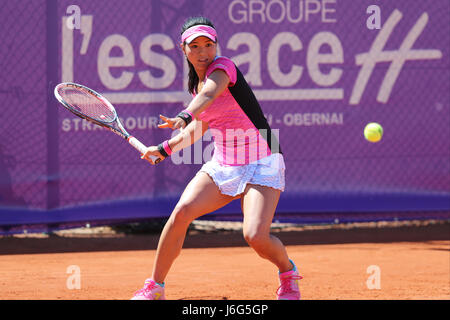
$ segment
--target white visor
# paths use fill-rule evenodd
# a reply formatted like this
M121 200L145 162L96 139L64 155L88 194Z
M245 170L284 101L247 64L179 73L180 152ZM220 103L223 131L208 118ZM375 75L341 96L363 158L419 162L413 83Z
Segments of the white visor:
M185 41L188 44L190 44L193 40L197 38L197 37L204 36L208 38L214 42L215 42L215 37L207 33L196 33L188 37Z

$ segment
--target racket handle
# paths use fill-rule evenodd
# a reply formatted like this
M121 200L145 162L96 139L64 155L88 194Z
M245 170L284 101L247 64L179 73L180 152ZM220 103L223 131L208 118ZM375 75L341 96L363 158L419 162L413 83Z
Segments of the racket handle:
M131 135L128 139L128 142L136 149L142 154L145 154L146 150L147 149L145 145L140 142L139 140L132 136ZM150 156L150 157L156 165L157 164L161 161L161 159L155 156L151 155Z

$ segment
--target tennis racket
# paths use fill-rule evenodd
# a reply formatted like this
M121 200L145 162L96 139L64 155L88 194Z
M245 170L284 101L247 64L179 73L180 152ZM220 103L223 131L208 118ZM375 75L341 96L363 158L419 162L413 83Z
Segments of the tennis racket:
M129 134L124 128L119 119L116 111L112 104L104 97L88 87L79 84L68 82L57 84L54 90L55 96L61 104L71 112L79 117L102 127L109 129L126 140L136 149L142 154L145 154L147 147L137 139ZM154 156L150 156L152 160L156 165L162 160L159 158Z

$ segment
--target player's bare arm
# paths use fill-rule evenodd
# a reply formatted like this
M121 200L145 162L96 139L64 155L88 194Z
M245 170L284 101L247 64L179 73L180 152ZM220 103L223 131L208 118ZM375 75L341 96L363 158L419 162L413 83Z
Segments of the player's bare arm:
M208 129L208 123L203 121L197 120L193 120L184 130L180 130L178 134L169 140L167 142L171 152L177 152L193 144L201 138ZM140 158L145 159L152 164L155 164L151 158L152 156L156 156L160 158L165 158L159 151L157 146L149 146L146 151Z

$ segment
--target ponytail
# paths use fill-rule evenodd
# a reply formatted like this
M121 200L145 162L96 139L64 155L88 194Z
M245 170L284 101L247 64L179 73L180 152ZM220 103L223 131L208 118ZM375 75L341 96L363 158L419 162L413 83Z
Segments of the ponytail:
M196 93L197 87L199 83L199 78L195 70L193 65L188 61L190 60L186 59L188 64L189 69L188 78L188 89L189 93L193 94Z

